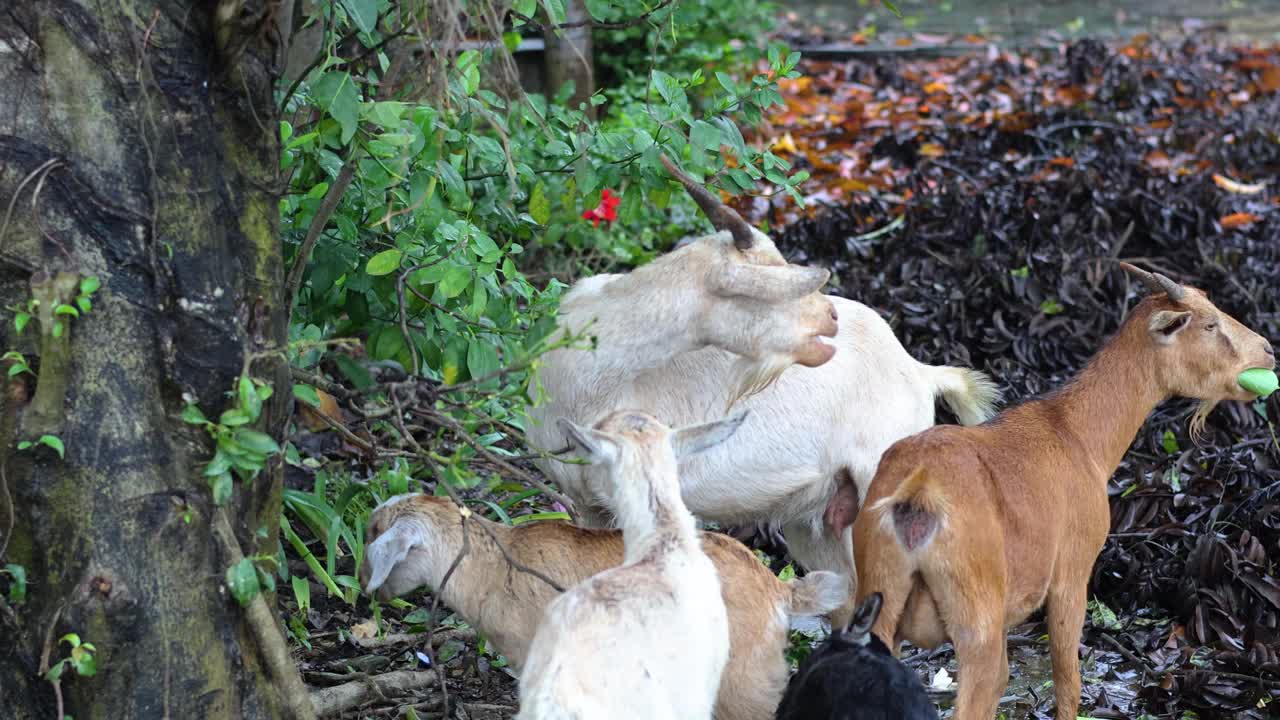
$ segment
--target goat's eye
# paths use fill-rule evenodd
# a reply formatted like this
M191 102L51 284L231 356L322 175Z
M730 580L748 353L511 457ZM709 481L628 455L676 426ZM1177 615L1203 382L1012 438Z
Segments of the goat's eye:
M1207 331L1213 331L1217 329L1218 324L1215 322L1211 322L1206 324L1204 329Z

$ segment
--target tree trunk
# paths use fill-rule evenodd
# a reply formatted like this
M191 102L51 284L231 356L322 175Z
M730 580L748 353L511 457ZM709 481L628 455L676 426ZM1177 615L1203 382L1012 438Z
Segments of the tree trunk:
M201 472L213 449L204 429L180 420L187 398L217 419L249 354L283 347L287 323L278 222L278 121L272 93L276 63L281 61L270 0L131 0L123 2L48 1L6 4L0 24L0 296L2 349L21 351L34 371L7 379L0 422L0 562L24 566L30 583L25 603L0 602L0 718L53 718L59 693L73 718L278 718L293 702L277 688L290 684L266 674L281 655L280 632L271 620L251 626L222 582L235 554L275 556L281 499L280 469L275 458L253 483L238 483L227 513L239 547L216 533L219 515ZM252 374L275 386L260 429L280 439L290 395L286 366L273 357L253 363ZM69 654L59 638L70 631L97 647L97 673L85 677L68 668L56 688L40 672ZM50 313L52 304L71 302L81 278L101 280L90 310L77 317ZM23 331L16 331L13 312L35 297L43 301ZM48 434L61 439L66 457L41 443L19 452L17 444Z
M588 99L594 92L594 66L590 26L567 28L556 32L548 31L544 34L545 48L545 65L549 97L554 97L568 80L574 82L574 91L569 101L569 107L578 108L580 104L586 103L585 111L588 117L594 118L595 112ZM585 7L584 0L565 0L566 24L589 22L591 18Z

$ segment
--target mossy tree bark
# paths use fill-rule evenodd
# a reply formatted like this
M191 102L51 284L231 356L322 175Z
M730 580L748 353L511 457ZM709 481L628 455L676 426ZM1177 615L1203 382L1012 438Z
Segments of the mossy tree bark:
M78 720L132 718L263 718L284 716L291 703L267 671L272 653L222 584L231 558L200 466L213 452L203 430L179 418L188 398L216 419L248 355L283 347L287 325L277 207L279 146L272 82L283 55L273 24L280 0L122 0L118 2L50 1L8 4L0 16L0 330L5 350L21 350L35 371L6 380L0 428L0 562L24 565L30 583L25 603L0 603L0 718L54 718L55 690L39 671L68 654L56 639L71 631L97 647L97 674L87 678L67 670L60 683L66 712ZM281 499L280 469L274 463L253 483L238 487L226 514L243 554L275 554ZM13 311L34 297L65 299L85 276L101 279L91 310L79 318L37 314L22 333L15 331ZM290 394L287 366L271 357L253 364L253 374L276 387L260 428L280 439ZM65 458L44 444L19 452L16 443L46 434L62 439ZM50 332L57 317L65 322L64 333Z

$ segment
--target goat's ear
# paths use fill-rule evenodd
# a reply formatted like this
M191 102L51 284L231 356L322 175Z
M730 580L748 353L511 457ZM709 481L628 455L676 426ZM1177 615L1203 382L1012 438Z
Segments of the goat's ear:
M364 589L367 594L373 595L385 582L395 567L405 559L412 548L424 544L426 540L419 523L403 519L396 522L365 548L364 562L369 568L368 580Z
M790 265L755 265L743 263L730 263L713 272L711 289L719 295L748 297L771 303L784 302L797 299L821 289L831 277L827 269Z
M582 457L592 464L611 463L615 461L619 454L619 448L616 441L607 434L591 428L582 427L562 417L557 419L557 425L573 445L577 447Z
M677 460L694 455L717 445L735 434L748 415L749 410L743 410L733 415L718 421L677 429L672 433L671 440Z
M1165 343L1169 342L1182 330L1188 325L1192 315L1191 311L1179 311L1161 310L1152 314L1148 326L1150 334L1158 342Z
M860 644L865 644L869 639L869 634L877 619L882 606L883 597L881 593L875 592L868 596L857 608L854 615L845 631L853 639Z

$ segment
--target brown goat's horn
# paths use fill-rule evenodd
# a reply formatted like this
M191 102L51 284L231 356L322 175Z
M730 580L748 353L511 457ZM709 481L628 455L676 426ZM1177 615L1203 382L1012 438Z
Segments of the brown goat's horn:
M1121 262L1120 267L1130 274L1142 280L1149 290L1154 293L1165 292L1172 302L1181 302L1185 295L1184 289L1177 283L1162 274L1149 272L1127 263Z
M695 181L676 166L665 154L660 154L660 160L669 173L684 186L686 190L706 215L716 229L729 231L733 235L735 247L741 250L750 249L754 243L754 234L750 225L735 210L721 202L715 194Z

